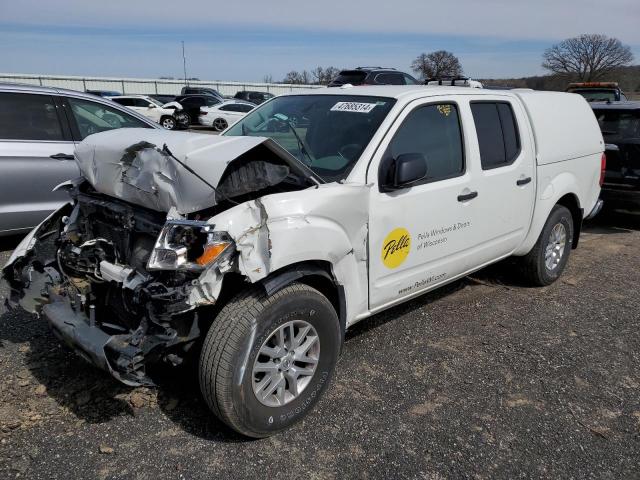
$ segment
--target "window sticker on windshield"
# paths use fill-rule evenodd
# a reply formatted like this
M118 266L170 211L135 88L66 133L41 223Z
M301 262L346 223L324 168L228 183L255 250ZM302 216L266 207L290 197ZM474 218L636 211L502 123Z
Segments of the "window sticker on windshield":
M331 109L331 111L351 112L364 113L369 113L375 108L377 104L373 103L346 102L337 102Z

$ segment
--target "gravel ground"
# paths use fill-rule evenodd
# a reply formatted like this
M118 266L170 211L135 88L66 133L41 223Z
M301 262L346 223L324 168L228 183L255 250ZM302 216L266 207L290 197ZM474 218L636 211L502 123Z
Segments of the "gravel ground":
M212 417L200 397L193 372L183 370L165 379L158 389L126 388L60 346L42 321L27 314L0 311L0 478L94 478L105 479L212 478L414 478L640 478L640 216L608 214L589 226L562 279L546 289L523 288L507 264L489 268L461 281L360 323L349 333L333 385L308 419L282 435L262 440L246 440L229 431ZM0 243L0 262L4 263L17 240L7 238Z

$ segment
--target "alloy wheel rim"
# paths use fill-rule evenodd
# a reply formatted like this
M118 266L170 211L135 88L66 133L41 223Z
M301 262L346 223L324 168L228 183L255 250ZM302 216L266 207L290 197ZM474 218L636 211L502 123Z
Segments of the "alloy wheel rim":
M553 270L557 268L563 257L566 244L566 227L561 223L557 223L550 232L545 252L545 265L548 270Z
M267 407L279 407L287 404L299 397L309 384L315 373L319 361L320 349L320 340L314 327L309 323L303 320L294 320L279 326L270 334L262 345L254 362L252 373L252 381L253 391L258 401Z
M162 125L165 129L173 129L175 125L175 123L172 119L168 119L168 118L163 120Z
M225 120L223 119L216 119L214 122L214 127L219 131L223 130L226 128L227 124Z

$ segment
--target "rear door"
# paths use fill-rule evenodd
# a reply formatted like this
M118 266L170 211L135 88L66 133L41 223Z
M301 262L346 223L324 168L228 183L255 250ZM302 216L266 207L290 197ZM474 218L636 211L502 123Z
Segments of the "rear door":
M32 228L45 218L51 211L68 201L67 192L52 192L53 188L64 181L79 176L79 171L73 158L74 145L63 109L55 97L49 94L10 92L0 92L0 173L0 231L5 232Z
M471 116L470 124L475 130L474 141L470 146L469 153L472 163L478 167L474 173L474 182L477 188L478 196L474 201L484 213L482 222L474 231L475 240L478 245L473 261L478 266L511 254L523 240L529 228L534 205L535 193L535 163L533 143L526 113L520 103L511 97L479 95L468 96Z

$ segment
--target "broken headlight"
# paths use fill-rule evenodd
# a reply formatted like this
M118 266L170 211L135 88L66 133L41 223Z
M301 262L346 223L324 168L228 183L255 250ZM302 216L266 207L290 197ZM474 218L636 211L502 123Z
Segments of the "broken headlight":
M214 226L203 221L173 220L167 222L160 233L150 257L147 266L148 270L186 270L199 271L217 260L233 243L227 233L213 231Z

